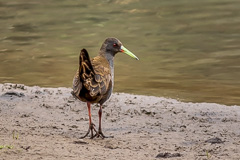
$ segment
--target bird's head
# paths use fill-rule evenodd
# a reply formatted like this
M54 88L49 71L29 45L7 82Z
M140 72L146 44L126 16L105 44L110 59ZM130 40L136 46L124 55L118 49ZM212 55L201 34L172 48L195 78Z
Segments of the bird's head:
M116 38L107 38L104 42L102 46L100 51L104 52L108 54L112 54L110 55L114 57L118 52L126 53L124 54L126 54L138 60L139 60L133 53L124 47L120 41Z

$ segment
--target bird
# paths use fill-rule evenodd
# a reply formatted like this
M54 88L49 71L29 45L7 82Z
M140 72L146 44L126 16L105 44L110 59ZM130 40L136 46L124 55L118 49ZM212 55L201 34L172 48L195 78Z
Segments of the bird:
M102 117L102 106L110 97L113 91L114 83L114 58L116 54L120 52L124 53L137 60L139 60L137 56L136 56L130 51L126 48L123 45L118 39L113 37L108 37L103 43L101 47L97 56L92 59L91 60L88 53L85 48L82 49L79 56L79 66L75 75L73 79L73 86L72 95L79 100L87 103L88 112L89 120L89 127L87 133L80 138L82 139L88 136L91 131L90 139L93 139L95 137L107 138L111 138L114 136L105 136L102 131L102 123L101 125ZM96 125L92 122L91 113L91 104L96 103L100 106L98 113L99 118L99 122L98 131L95 126Z

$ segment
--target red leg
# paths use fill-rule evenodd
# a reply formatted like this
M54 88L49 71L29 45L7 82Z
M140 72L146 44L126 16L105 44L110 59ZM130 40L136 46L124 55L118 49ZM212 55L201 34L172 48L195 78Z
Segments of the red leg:
M91 113L91 103L89 102L87 102L88 111L89 119L89 126L91 133L91 137L93 137L93 133L92 126L93 122L92 124Z
M97 134L97 132L94 126L96 126L92 123L91 114L91 103L89 102L87 102L88 111L89 119L89 128L86 134L82 137L81 136L82 139L86 137L90 132L91 130L91 137L89 138L93 138L97 135L93 135L93 129Z
M98 113L99 117L99 133L103 132L102 131L101 127L101 123L102 111L102 105L100 105L100 108Z
M91 117L91 103L89 102L87 102L88 111L89 119L89 126L92 122Z
M99 115L99 127L97 137L108 138L113 138L113 136L105 136L102 132L101 124L102 114L102 105L100 105L100 108L98 113Z

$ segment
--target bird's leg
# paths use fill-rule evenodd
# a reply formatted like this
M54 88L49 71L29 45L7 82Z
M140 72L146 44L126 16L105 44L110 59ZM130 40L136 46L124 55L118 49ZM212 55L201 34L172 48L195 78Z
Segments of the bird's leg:
M100 108L98 113L99 115L99 127L98 131L96 135L97 137L106 138L113 138L113 136L105 136L102 132L101 124L102 112L102 105L100 105Z
M99 137L101 134L103 135L101 127L101 123L102 111L102 105L100 105L100 108L98 113L99 117L99 127L98 132L99 136L98 134ZM103 136L103 138L104 138L104 137Z
M86 135L87 137L91 130L91 138L90 136L91 139L95 137L97 134L97 130L95 128L95 124L92 123L91 114L91 103L89 102L87 102L88 109L89 121L89 128L87 132L84 136L81 137L81 139L85 138L86 137ZM96 133L94 136L93 133L93 129Z

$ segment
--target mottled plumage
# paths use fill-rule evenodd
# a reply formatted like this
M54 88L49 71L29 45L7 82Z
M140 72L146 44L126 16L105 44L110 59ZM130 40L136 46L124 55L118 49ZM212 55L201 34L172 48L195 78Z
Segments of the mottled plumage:
M89 128L87 134L81 138L86 137L91 130L91 138L94 138L96 136L104 138L107 137L103 135L101 128L102 105L105 101L109 99L113 89L114 73L114 67L113 63L114 57L118 52L122 52L127 54L134 58L139 59L135 55L125 48L119 40L115 38L107 38L104 42L99 52L99 55L90 60L89 55L86 49L82 49L80 53L79 60L79 67L73 79L73 90L72 92L73 96L77 98L82 101L87 102L88 109L89 115ZM94 126L96 126L92 123L91 116L91 103L100 103L99 116L99 130L97 131ZM97 133L93 136L93 129Z
M73 92L76 97L85 102L98 103L102 104L109 98L109 94L108 94L111 89L112 85L111 74L109 63L103 56L99 56L95 57L90 61L88 53L85 49L83 49L80 54L79 63L79 68L77 71L73 80Z

